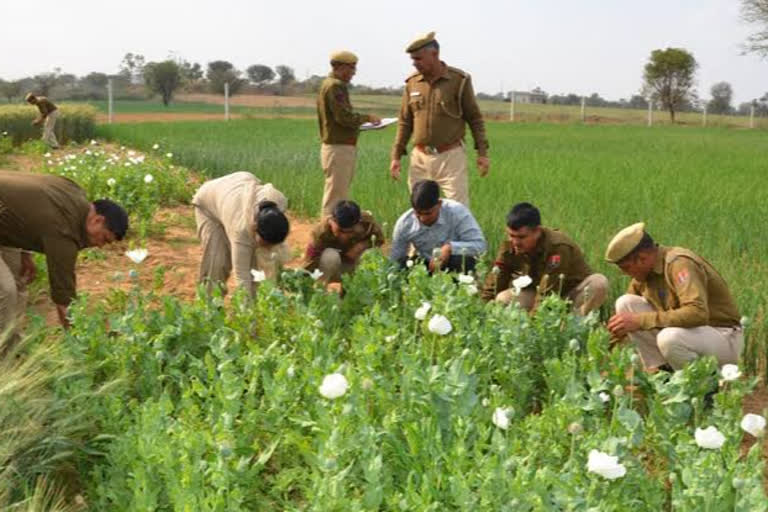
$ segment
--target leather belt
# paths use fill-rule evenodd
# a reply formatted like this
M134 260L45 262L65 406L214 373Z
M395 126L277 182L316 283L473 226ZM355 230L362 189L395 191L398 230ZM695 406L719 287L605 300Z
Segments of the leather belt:
M460 146L462 143L461 139L454 142L443 145L436 146L432 146L420 144L416 144L415 147L421 151L426 154L436 155L455 148Z

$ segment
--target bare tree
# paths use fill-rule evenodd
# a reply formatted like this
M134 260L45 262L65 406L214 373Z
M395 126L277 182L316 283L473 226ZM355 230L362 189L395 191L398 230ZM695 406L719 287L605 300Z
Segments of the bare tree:
M742 0L741 12L742 18L747 22L759 26L758 31L749 36L744 46L746 53L755 53L764 57L768 57L768 0Z

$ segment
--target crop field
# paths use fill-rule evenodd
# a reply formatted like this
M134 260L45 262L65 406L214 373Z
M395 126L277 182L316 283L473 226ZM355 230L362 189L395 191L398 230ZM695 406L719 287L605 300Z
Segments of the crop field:
M714 264L728 281L741 310L749 344L738 369L719 370L713 360L701 359L675 374L644 374L630 346L610 347L599 315L573 317L567 304L551 296L534 315L480 301L475 294L488 266L458 283L449 275L428 276L421 266L404 273L387 264L385 253L369 250L356 274L345 278L343 297L330 292L301 270L286 269L278 282L260 282L256 297L199 293L192 301L164 291L164 273L173 271L164 261L129 261L122 252L140 247L165 228L151 222L158 208L187 201L201 179L246 169L285 192L293 215L316 217L323 188L315 119L243 119L230 121L96 125L98 140L63 152L38 154L39 171L69 176L94 195L110 194L132 207L135 229L129 240L82 257L78 282L104 281L104 296L82 295L71 309L73 327L64 334L32 315L23 342L0 359L0 506L19 510L212 511L286 510L291 511L477 511L766 511L765 433L747 412L765 415L763 393L768 328L766 316L768 190L765 186L764 133L750 130L488 122L492 173L478 178L470 148L471 204L494 252L504 233L504 216L513 203L528 200L541 208L544 224L564 230L580 243L590 264L610 278L615 299L628 281L602 259L606 243L619 228L642 219L660 244L690 247ZM407 186L388 177L389 153L395 129L362 133L351 197L375 214L390 235L396 217L408 207ZM88 273L88 262L120 258L121 269Z

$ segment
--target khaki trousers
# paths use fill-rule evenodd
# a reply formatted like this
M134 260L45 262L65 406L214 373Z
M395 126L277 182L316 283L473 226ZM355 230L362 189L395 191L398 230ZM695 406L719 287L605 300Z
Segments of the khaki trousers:
M7 336L13 337L18 336L17 326L25 311L27 295L26 287L21 280L21 250L12 248L0 247L0 352L2 352L2 345Z
M336 282L340 282L342 274L348 273L354 271L356 265L343 261L339 250L328 248L323 251L318 264L318 269L324 274L320 277L325 283Z
M209 294L216 285L226 292L226 283L232 271L232 262L231 243L221 222L217 219L207 214L200 208L194 208L198 235L201 241L202 251L198 282L205 283ZM254 251L251 263L251 268L263 271L267 279L276 280L283 264L288 258L289 251L286 244L282 243L269 248L257 247ZM251 290L254 294L257 286L251 286Z
M56 121L59 113L58 109L48 114L44 121L43 128L43 133L42 140L49 146L54 149L59 147L58 141L57 141L54 130Z
M681 368L699 356L714 355L720 365L737 363L743 346L743 333L741 327L723 327L701 326L692 328L669 327L658 329L636 331L628 334L629 338L636 346L646 369L656 368L666 363L676 370ZM655 312L656 310L641 296L626 294L616 300L616 313L626 312L635 313Z
M408 184L410 192L416 182L423 180L432 180L438 183L443 194L446 198L454 200L469 207L468 173L466 152L463 144L457 147L435 155L425 153L416 147L412 149L410 161Z
M321 208L321 217L325 218L330 216L337 202L348 198L349 188L355 173L357 148L353 145L337 144L321 144L321 164L325 177L324 190Z
M599 308L605 301L609 286L608 278L601 274L598 273L590 275L581 282L569 293L567 297L572 303L572 310L576 313L583 316L594 310ZM509 289L501 292L495 297L496 302L504 304L509 304L515 300L524 309L528 311L532 310L535 304L536 294L536 290L522 290L520 294L516 295L514 289Z

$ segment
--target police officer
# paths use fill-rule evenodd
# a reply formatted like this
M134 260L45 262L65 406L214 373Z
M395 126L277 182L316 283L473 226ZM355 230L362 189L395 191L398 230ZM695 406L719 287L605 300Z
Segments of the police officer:
M406 153L406 145L413 134L414 148L411 153L408 182L410 190L417 181L432 180L436 181L447 198L469 206L469 197L466 152L464 147L465 123L469 124L475 143L479 176L485 176L489 169L488 148L483 119L475 98L470 76L462 70L448 66L440 59L439 46L433 31L413 41L406 49L417 71L407 78L401 105L397 135L391 153L390 173L393 179L399 179L401 168L400 158Z
M321 152L321 163L325 178L324 192L322 202L321 217L330 216L337 201L347 198L349 188L355 172L356 158L356 146L360 125L366 122L379 123L381 119L374 115L361 114L354 111L349 98L348 85L355 73L358 57L348 50L332 53L330 60L332 70L322 83L317 97L317 109L320 133L322 141Z
M632 277L627 293L616 301L616 313L609 321L607 327L615 338L627 335L637 348L646 368L651 371L668 366L676 370L699 356L713 355L720 365L737 362L743 346L743 337L738 310L725 281L710 263L686 248L658 246L646 231L644 223L637 223L622 230L612 239L606 251L606 260L617 265L625 275Z
M37 96L32 93L28 93L24 98L29 104L37 106L40 115L33 121L33 125L43 124L43 131L42 140L53 149L58 149L59 145L54 132L56 120L58 116L58 110L57 106L44 96Z
M506 304L516 301L523 308L530 311L535 307L537 298L553 292L572 301L574 310L582 315L600 307L605 300L608 289L608 279L601 274L592 272L577 244L565 234L557 230L541 226L540 211L532 204L523 202L514 205L507 216L507 240L502 243L494 264L494 270L487 276L482 298ZM518 290L512 286L514 279L529 276L530 281Z

